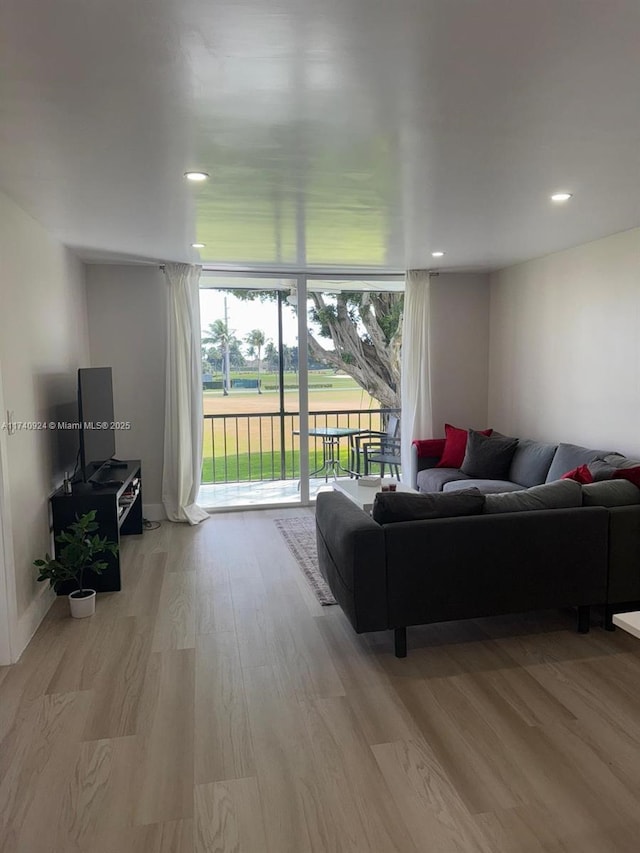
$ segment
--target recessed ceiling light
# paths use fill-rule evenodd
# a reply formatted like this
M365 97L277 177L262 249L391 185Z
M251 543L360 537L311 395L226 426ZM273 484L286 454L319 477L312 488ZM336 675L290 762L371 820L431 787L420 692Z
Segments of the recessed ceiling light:
M559 192L551 195L551 201L558 203L562 203L568 201L572 196L572 194L567 192Z
M190 246L195 249L200 249L205 247L207 245L203 243L196 243L198 242L190 244L192 245Z
M437 258L443 257L445 253L442 251L435 251L431 253L432 257Z
M184 173L184 177L188 180L195 182L200 182L205 181L209 178L209 174L205 172L199 171L188 171Z

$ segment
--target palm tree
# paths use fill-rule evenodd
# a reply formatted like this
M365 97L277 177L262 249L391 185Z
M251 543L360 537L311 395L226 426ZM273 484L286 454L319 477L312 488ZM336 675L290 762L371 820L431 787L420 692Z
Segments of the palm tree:
M262 393L260 385L261 359L261 350L265 343L265 335L263 331L259 329L255 329L246 335L245 341L249 346L251 351L257 353L258 393Z
M222 354L223 362L223 373L224 377L223 386L223 392L226 397L228 395L230 386L229 353L232 336L228 328L228 324L223 319L218 319L208 326L208 330L202 335L202 344L211 344L219 348Z
M278 350L273 341L270 338L265 345L264 356L268 369L274 372L277 371L279 362L279 355Z

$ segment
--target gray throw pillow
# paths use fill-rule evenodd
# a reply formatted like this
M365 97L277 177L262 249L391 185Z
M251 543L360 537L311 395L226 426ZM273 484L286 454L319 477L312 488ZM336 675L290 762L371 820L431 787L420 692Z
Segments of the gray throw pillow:
M537 486L524 490L500 494L489 494L485 496L485 503L484 512L488 514L527 511L562 508L579 507L583 505L583 495L581 485L573 480L561 480Z
M640 489L627 480L608 480L582 485L583 506L599 506L610 507L631 505L640 503Z
M504 480L508 479L508 475L514 453L518 443L518 439L486 436L470 428L468 435L466 450L461 470L465 474L477 479L491 479Z
M554 456L545 481L547 483L558 480L566 473L584 464L588 464L597 459L604 459L609 452L605 450L597 450L571 444L560 443Z
M617 470L615 466L610 464L603 460L595 460L588 464L587 467L593 478L594 482L598 482L602 481L611 480L616 470Z
M372 510L373 520L380 524L482 514L485 497L476 489L468 489L451 494L440 492L436 493L416 494L401 492L386 492L376 494Z
M617 453L609 454L604 457L604 461L616 468L629 468L640 467L640 460L629 458Z

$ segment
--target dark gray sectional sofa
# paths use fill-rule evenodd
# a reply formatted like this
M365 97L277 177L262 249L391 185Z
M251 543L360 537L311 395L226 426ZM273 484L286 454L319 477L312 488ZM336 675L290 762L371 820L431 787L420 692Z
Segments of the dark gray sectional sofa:
M554 483L568 470L607 456L607 452L563 444L556 447L523 440L514 454L507 480L482 482L453 469L435 468L439 457L416 456L416 486L430 492L462 492L478 486L485 496L481 512L451 517L423 517L398 522L393 514L378 513L379 523L339 492L320 493L315 506L319 568L357 633L394 629L396 656L405 656L407 626L568 606L577 607L579 631L589 630L591 605L603 605L606 626L611 628L611 613L637 608L640 601L640 489L624 480L582 486L567 479L549 488L539 484ZM387 509L403 502L422 508L420 496L403 496L383 498ZM521 500L529 501L525 510L517 507ZM553 508L544 508L550 494Z

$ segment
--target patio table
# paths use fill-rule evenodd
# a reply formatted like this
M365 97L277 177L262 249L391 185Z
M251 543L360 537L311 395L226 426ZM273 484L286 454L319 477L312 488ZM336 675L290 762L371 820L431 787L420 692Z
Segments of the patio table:
M343 471L351 477L357 473L341 465L339 455L340 441L346 437L352 438L356 435L369 432L369 429L355 428L327 427L313 427L308 430L309 436L322 437L323 456L322 465L317 469L309 473L309 478L324 473L326 482L331 471L337 481L337 471ZM293 430L293 435L300 435L300 430Z

